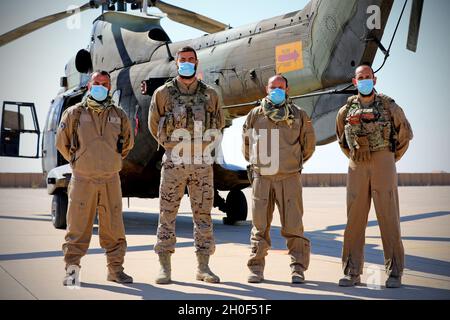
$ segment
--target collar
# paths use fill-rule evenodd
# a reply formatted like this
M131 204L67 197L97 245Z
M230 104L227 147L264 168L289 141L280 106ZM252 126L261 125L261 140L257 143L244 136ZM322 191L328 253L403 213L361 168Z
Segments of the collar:
M112 105L112 101L110 96L107 97L103 102L99 102L94 99L88 95L87 95L83 101L83 104L86 109L90 109L96 112L96 113L100 113L106 110Z
M377 102L381 102L382 100L380 96L381 95L375 92L374 99L369 105L369 106L372 105ZM356 97L357 98L353 100L353 103L358 103L361 107L362 105L362 101L361 103L360 98L358 94Z
M179 80L178 75L176 78L175 84L180 92L183 94L195 94L197 90L198 86L198 80L196 76L195 79L189 86L185 84Z

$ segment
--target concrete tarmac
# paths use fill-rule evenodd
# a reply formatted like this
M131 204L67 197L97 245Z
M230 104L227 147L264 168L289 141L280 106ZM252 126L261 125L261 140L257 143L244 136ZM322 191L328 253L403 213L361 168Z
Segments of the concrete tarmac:
M290 280L289 258L285 245L285 240L280 234L280 222L278 212L274 213L272 228L272 247L266 261L265 282L261 284L250 284L246 282L247 272L246 263L249 253L249 238L251 227L251 189L244 190L250 207L248 220L235 226L222 225L223 212L213 208L214 227L217 245L215 254L211 259L211 269L221 277L221 284L208 284L195 280L196 262L192 235L193 225L188 196L183 198L177 222L177 247L172 259L172 273L173 283L169 285L155 285L154 279L159 269L158 259L153 250L159 210L158 199L130 199L130 208L127 207L127 198L123 200L128 249L125 261L125 271L134 277L134 284L122 285L106 281L106 258L99 244L98 225L94 225L94 234L88 254L82 259L81 286L77 288L62 287L62 279L65 273L61 247L66 231L54 229L50 220L51 198L44 189L0 189L0 299L185 299L189 300L244 299L450 299L450 187L401 187L399 191L400 199L402 233L406 256L406 268L403 279L404 286L399 289L387 289L383 286L386 279L383 269L383 253L380 235L373 206L370 214L366 235L366 263L361 285L354 288L341 288L336 285L342 275L340 258L346 219L345 188L303 188L305 233L312 243L311 268L305 273L307 282L301 285L291 285Z

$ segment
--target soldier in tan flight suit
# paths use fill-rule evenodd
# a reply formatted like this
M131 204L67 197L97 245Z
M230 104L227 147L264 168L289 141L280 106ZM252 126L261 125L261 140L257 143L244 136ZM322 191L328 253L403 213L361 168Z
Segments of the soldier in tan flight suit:
M342 258L343 268L345 277L339 281L339 286L353 286L359 283L363 269L364 257L365 231L372 198L374 203L381 234L384 251L385 265L388 276L385 287L392 288L401 287L401 278L404 267L404 251L401 239L400 227L399 204L397 185L396 161L400 160L406 151L413 134L409 123L402 109L396 104L394 100L384 95L375 93L374 88L376 78L371 67L365 64L357 67L353 83L358 89L360 95L350 97L347 104L340 109L336 121L336 132L341 149L350 160L347 183L347 225L345 231Z
M271 245L270 230L275 203L279 210L281 222L281 233L286 239L291 261L291 269L292 283L301 283L305 282L304 271L309 267L310 251L310 241L304 237L304 230L302 221L303 211L301 175L302 166L312 155L315 149L315 135L313 127L305 111L294 105L288 97L288 80L279 74L269 79L267 90L268 96L262 100L260 105L252 110L248 115L243 128L243 152L246 160L251 163L251 176L253 195L253 205L252 209L253 227L251 234L251 254L247 264L250 271L248 282L258 283L264 280L265 257ZM270 162L263 158L270 153L272 157Z
M59 151L70 164L72 168L72 175L69 186L69 203L67 215L67 232L63 246L64 258L66 265L66 276L63 281L63 285L72 285L77 282L81 259L87 252L91 238L95 216L98 211L100 244L106 251L108 270L107 280L122 283L131 283L134 279L123 272L123 264L127 246L122 214L122 198L119 172L122 167L122 161L133 147L133 137L127 116L123 110L113 105L109 93L111 86L109 74L104 71L94 72L88 85L89 93L82 102L67 109L63 114L56 136L56 145Z
M203 141L203 135L213 131L219 134L224 125L224 117L218 102L218 96L215 90L196 78L196 70L198 62L195 50L190 47L183 47L177 53L176 63L179 75L156 90L153 95L151 103L148 121L151 134L165 150L161 175L160 194L160 212L155 251L158 255L161 267L160 272L156 279L156 283L161 284L171 283L171 256L174 252L176 240L175 229L176 216L187 185L189 193L194 221L194 237L198 266L196 278L202 281L217 283L221 280L209 268L209 257L215 252L215 245L211 215L214 195L212 162L205 161L202 155L210 146L210 142ZM178 134L187 136L187 148L181 150L177 148L182 145L178 140ZM179 156L184 156L181 162Z

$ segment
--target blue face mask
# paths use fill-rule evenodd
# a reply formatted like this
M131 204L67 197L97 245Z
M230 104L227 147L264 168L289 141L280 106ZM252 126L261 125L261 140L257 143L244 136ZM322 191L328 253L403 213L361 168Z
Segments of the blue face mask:
M101 85L92 85L90 91L90 93L91 97L97 101L101 102L105 100L107 98L108 94L108 89L105 87Z
M285 100L286 98L286 94L284 90L278 88L274 88L276 89L271 90L268 95L269 100L276 105L282 104Z
M184 63L179 63L178 70L179 75L185 77L190 77L194 76L195 72L196 72L195 68L195 64L187 62L182 62Z
M359 80L357 83L357 88L359 92L363 95L371 95L374 89L374 83L373 79L367 79L363 80Z

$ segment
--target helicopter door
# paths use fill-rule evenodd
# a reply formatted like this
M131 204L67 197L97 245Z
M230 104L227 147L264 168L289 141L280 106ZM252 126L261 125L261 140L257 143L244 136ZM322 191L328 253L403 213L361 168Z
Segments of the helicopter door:
M1 114L2 116L0 138L0 156L7 157L34 158L39 158L39 146L40 132L39 125L34 103L28 103L4 101Z
M56 141L56 133L59 123L59 115L61 111L64 100L60 95L53 100L48 113L45 126L43 129L42 150L42 166L44 174L46 174L52 169L58 166L58 156L55 143Z

